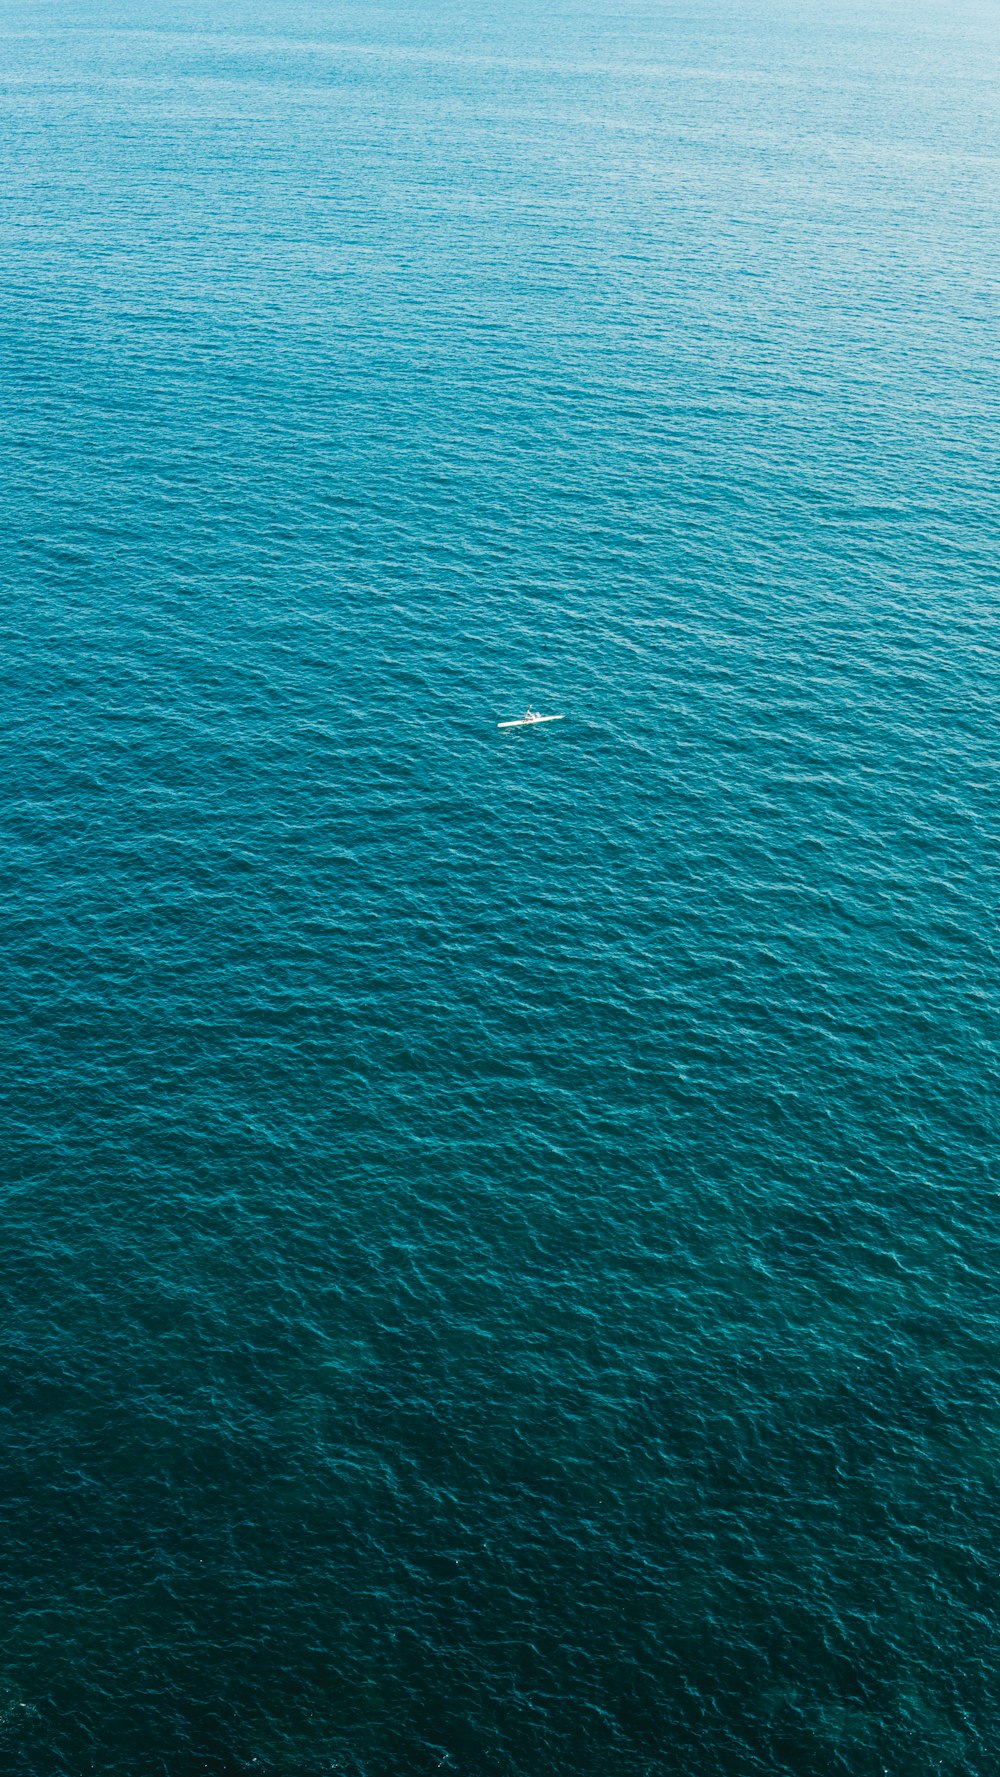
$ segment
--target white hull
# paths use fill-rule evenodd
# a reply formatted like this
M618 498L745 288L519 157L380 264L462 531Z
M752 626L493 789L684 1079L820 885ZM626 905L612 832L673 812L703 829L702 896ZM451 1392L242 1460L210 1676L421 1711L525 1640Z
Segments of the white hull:
M552 716L535 716L500 722L496 725L501 729L506 729L524 726L529 726L558 721L564 719L563 715L554 715Z

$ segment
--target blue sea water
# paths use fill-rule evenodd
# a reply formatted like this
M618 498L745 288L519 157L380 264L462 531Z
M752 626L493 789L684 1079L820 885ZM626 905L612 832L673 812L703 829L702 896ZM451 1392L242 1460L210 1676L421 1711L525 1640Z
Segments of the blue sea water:
M5 1777L989 1777L1000 1765L997 1084L1000 16L992 5L705 0L466 0L213 0L0 0L3 702L3 1362L0 1395L0 1769ZM530 702L566 720L537 731L496 729Z

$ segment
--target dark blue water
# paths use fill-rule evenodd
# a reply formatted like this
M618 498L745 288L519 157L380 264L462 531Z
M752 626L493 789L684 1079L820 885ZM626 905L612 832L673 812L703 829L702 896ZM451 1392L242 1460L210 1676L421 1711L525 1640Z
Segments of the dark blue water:
M1000 18L993 7L568 0L554 7L296 2L0 4L2 447L3 1362L0 1395L0 1769L5 1777L990 1777L1000 1741L997 1090ZM566 720L536 731L496 729L530 702Z

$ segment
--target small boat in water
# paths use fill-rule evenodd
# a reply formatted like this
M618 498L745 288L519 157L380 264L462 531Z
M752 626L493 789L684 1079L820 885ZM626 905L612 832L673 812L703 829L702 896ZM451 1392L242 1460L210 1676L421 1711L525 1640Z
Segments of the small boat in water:
M497 724L498 728L505 729L552 722L564 719L563 715L552 715L546 716L532 710L529 706L525 716L517 719L502 721Z

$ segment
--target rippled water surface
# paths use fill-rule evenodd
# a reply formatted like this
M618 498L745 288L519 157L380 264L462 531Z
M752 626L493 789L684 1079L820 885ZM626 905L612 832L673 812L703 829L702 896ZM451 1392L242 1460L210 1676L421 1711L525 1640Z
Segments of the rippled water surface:
M990 1777L1000 1741L997 1090L1000 18L994 7L578 0L490 4L0 0L3 679L3 1312L0 1771L22 1777ZM530 702L566 720L541 730L497 730Z

